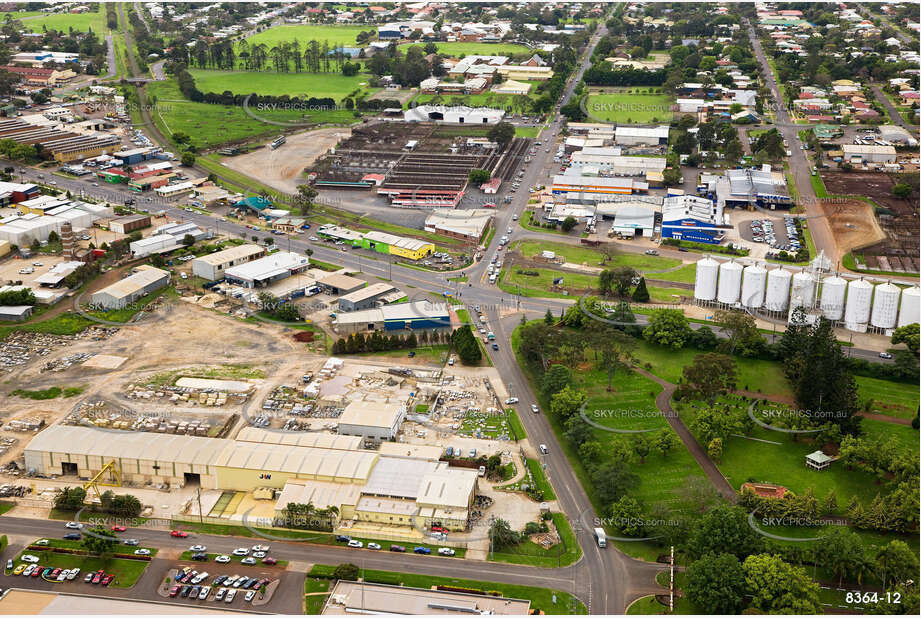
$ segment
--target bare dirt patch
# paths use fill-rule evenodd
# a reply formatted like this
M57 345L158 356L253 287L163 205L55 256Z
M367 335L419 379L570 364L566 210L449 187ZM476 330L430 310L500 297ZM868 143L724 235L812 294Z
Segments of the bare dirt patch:
M302 175L303 170L312 166L317 157L325 153L339 142L350 137L351 131L346 128L325 128L287 136L287 142L274 151L267 146L246 154L222 158L221 163L232 169L258 179L271 187L290 194L296 193L296 186L304 183Z
M886 237L876 220L871 205L861 200L842 200L835 198L822 201L822 207L827 217L839 251L843 253L877 243Z

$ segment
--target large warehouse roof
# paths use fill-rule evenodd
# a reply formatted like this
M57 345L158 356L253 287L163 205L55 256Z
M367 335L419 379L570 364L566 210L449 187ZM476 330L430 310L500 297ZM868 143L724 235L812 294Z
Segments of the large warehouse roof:
M169 279L169 274L167 271L145 265L140 265L136 273L126 278L116 282L95 293L98 294L107 294L114 298L125 298L144 289L145 287L154 283L162 279Z
M447 468L447 464L435 461L397 457L380 457L362 490L363 494L414 499L418 496L423 479L443 468Z
M473 470L441 470L425 476L420 487L416 502L421 505L436 505L440 507L446 507L467 508L477 480L477 472Z
M40 432L26 447L26 451L79 455L95 455L105 460L118 459L182 463L192 465L225 467L354 480L367 479L378 457L377 453L290 445L278 445L173 434L162 434L149 432L107 431L86 427L57 425Z
M116 431L77 426L54 425L42 431L31 440L24 450L74 455L99 456L104 460L117 459L136 459L144 461L169 461L192 465L211 465L221 451L228 447L229 440L173 434L163 434L147 432Z
M348 436L315 432L303 432L291 431L285 432L249 426L242 429L236 437L236 441L270 444L277 444L330 449L337 450L360 450L362 440L361 436Z
M354 401L348 404L338 419L340 425L353 425L387 429L391 429L404 411L404 405L397 403L388 403L373 401Z
M247 244L232 247L210 254L196 258L197 261L209 264L215 266L227 263L235 260L249 257L254 255L258 255L265 252L263 248L256 245Z

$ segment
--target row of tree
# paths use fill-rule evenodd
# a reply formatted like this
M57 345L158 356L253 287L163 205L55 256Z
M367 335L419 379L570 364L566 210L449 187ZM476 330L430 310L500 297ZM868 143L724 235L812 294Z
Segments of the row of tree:
M379 330L365 335L361 333L354 333L345 338L339 338L333 345L333 354L354 354L370 352L391 351L405 349L415 349L418 345L419 341L414 331L405 337L399 334L389 335L382 334ZM440 338L440 333L433 333L433 343L436 336ZM423 333L424 337L429 338L427 334Z
M93 512L110 514L120 517L137 517L142 509L141 503L135 496L128 494L117 495L109 490L101 494L99 506L92 508ZM54 499L54 509L70 512L78 511L85 506L87 492L81 487L67 487L57 490Z
M458 356L464 365L477 365L481 362L482 354L480 346L472 330L469 325L463 325L452 333L451 337L452 343L458 354Z

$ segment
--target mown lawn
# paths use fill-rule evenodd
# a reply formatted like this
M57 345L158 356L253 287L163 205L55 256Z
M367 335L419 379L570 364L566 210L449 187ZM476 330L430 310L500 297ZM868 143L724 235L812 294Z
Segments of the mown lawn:
M471 55L504 55L525 54L529 56L532 52L526 46L507 43L488 43L466 42L436 42L438 53L450 56Z
M919 384L912 384L895 382L869 377L858 376L856 379L858 387L858 397L861 402L872 399L871 412L899 418L911 419L916 415L919 407Z
M673 113L670 108L674 101L673 97L662 94L638 94L630 92L618 93L594 94L589 96L586 105L586 109L596 122L601 121L635 124L662 122L667 123L671 120Z
M773 395L792 397L792 393L779 363L763 360L736 357L738 388ZM681 377L683 368L692 363L695 356L704 352L691 348L676 350L652 344L645 341L638 341L634 354L642 363L651 363L650 372L672 383L677 383Z
M509 293L516 294L520 286L522 296L537 297L564 297L562 293L551 291L554 278L563 277L562 287L567 288L573 288L581 292L587 290L596 290L598 286L598 276L580 273L558 271L544 268L526 268L519 266L512 266L504 268L500 288ZM518 273L519 270L538 273L535 276Z
M190 69L200 91L221 93L228 89L235 94L285 95L311 98L333 97L337 102L355 90L364 90L370 94L381 89L367 89L368 74L346 76L339 73L290 73L227 71ZM254 111L261 114L262 110L257 110L254 105Z
M110 585L117 588L129 588L135 584L149 564L149 561L111 558L103 558L80 555L57 553L50 551L27 550L23 552L39 557L39 564L45 567L51 567L64 569L81 568L81 573L78 577L82 577L88 572L102 570L116 577ZM14 558L14 564L18 564L19 560Z
M345 110L322 111L294 110L258 111L259 119L251 117L242 107L192 102L183 98L174 79L148 83L147 89L152 105L151 115L160 130L167 136L180 132L190 135L194 144L199 148L213 146L227 142L262 136L276 135L280 128L265 121L288 123L348 123L355 120L352 112Z
M542 610L545 614L586 614L586 609L580 601L568 593L554 589L532 586L525 586L495 582L447 577L424 574L415 574L376 570L362 569L360 576L367 582L429 589L433 586L446 586L475 589L484 591L491 590L499 591L507 598L532 600L532 609ZM308 578L331 578L335 567L331 565L316 564L308 574ZM315 584L310 588L318 588Z
M552 251L565 258L567 262L597 267L612 268L619 266L628 266L640 271L646 271L663 270L680 265L681 261L677 259L630 253L619 253L602 265L604 257L600 251L591 248L563 243L528 241L520 241L513 244L512 248L521 252L523 256L529 258L539 254L543 251Z
M650 273L647 278L656 280L686 283L694 283L696 276L696 264L688 264L678 269L673 271L662 273Z
M308 24L304 25L284 25L272 27L245 39L250 46L264 44L269 49L280 43L286 42L291 43L297 39L303 51L305 44L312 40L318 41L321 45L324 41L333 46L355 47L357 34L362 31L376 31L375 25L363 26Z
M856 496L866 507L875 495L884 491L884 486L877 484L877 479L869 473L856 469L848 470L840 463L833 463L824 471L815 471L805 466L805 456L818 447L805 437L794 440L795 435L756 427L745 437L730 436L724 440L722 457L716 465L736 491L746 482L760 482L781 484L800 496L811 486L817 497L822 498L831 490L835 491L840 509L845 508L852 496ZM674 404L682 420L693 430L693 420L702 402ZM727 403L742 411L747 410L748 404L736 396L722 397L720 403ZM899 427L891 424L880 423L884 428Z
M95 33L102 38L107 30L106 23L105 3L98 3L98 10L75 14L63 12L43 13L41 17L37 17L22 20L22 24L25 29L32 32L42 32L43 28L49 30L55 29L67 32L72 28L76 31L86 32L91 29Z

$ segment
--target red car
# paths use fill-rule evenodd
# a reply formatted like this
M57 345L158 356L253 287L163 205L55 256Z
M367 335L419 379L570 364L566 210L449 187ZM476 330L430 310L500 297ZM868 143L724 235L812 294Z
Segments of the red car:
M44 570L44 568L39 566L37 564L31 575L31 577L39 577Z
M93 578L91 583L95 585L95 584L99 584L102 579L104 576L104 571L101 570L96 572Z
M188 537L188 533L180 530L173 530L170 532L170 536L180 538L184 538Z
M110 574L106 574L102 579L101 582L100 582L102 586L108 586L114 579L114 575Z
M114 525L110 527L111 531L119 532L123 532L127 530L126 526L120 525Z
M175 597L177 596L179 592L181 587L179 585L175 585L170 588L169 593L169 597Z
M264 564L269 565L275 565L277 564L277 560L271 557L267 557L262 560L263 565Z
M59 575L62 570L61 568L56 568L50 573L49 577L52 579L56 579Z

